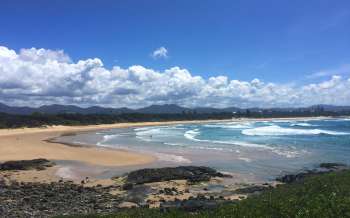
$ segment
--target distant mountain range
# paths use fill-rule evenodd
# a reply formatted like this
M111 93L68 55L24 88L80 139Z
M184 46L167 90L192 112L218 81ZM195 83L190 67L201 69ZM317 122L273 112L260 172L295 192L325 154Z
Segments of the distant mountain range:
M235 107L220 108L204 107L191 108L183 107L179 106L175 104L153 105L147 107L136 109L132 109L124 107L122 108L108 108L96 106L85 108L80 107L72 105L60 105L56 104L50 105L46 105L39 107L35 108L31 107L19 107L9 106L0 102L0 112L4 113L13 114L28 115L36 112L48 114L70 113L91 114L110 114L133 113L158 114L163 114L167 113L171 114L187 112L206 113L239 112L244 112L248 109L243 109ZM346 111L350 111L350 106L319 105L312 105L314 106L299 108L247 108L253 112L265 110L264 111L284 112L293 111L304 111L317 110L321 108L325 111L336 112Z

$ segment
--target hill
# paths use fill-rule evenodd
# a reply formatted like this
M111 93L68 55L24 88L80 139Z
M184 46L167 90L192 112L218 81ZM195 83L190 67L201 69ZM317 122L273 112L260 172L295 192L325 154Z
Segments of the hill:
M118 108L113 108L94 106L85 108L73 105L63 105L57 104L49 105L45 105L38 107L23 107L9 106L0 102L0 112L9 114L22 115L29 115L36 112L46 114L60 114L64 113L87 114L121 114L130 113L153 114L170 114L193 113L205 114L218 113L245 113L248 111L256 113L262 113L266 114L273 113L292 113L309 112L313 113L318 112L330 112L337 113L350 112L350 106L319 105L314 105L309 107L291 108L246 108L230 107L224 108L202 107L191 108L179 106L175 104L153 105L137 109L132 109L124 107Z

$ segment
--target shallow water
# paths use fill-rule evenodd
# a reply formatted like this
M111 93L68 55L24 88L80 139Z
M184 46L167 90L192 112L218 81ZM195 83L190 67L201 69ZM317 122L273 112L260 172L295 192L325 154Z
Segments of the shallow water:
M259 180L270 180L285 172L291 172L306 168L314 167L321 162L341 162L350 164L350 119L325 119L323 120L305 120L301 121L285 120L250 122L222 122L206 124L188 124L119 129L79 134L75 136L62 137L61 140L68 142L88 144L118 148L153 154L158 158L158 162L152 164L149 166L170 166L191 164L211 166L221 171L237 173Z

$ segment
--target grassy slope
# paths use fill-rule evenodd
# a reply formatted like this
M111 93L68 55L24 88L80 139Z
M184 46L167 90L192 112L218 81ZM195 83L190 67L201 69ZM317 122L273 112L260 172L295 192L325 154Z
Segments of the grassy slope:
M121 212L117 214L100 216L96 215L92 215L87 217L102 217L109 218L132 217L209 217L277 217L315 217L319 218L326 217L350 217L350 171L343 171L308 177L305 181L298 183L282 185L272 190L264 192L260 195L254 196L235 204L230 204L224 205L214 211L203 211L199 213L192 214L178 210L173 210L163 213L156 209L134 209Z

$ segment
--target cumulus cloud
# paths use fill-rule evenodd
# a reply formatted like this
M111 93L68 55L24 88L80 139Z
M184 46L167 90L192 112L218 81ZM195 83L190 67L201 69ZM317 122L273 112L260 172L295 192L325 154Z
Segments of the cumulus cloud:
M153 51L151 56L155 59L163 58L167 58L168 56L168 50L164 47L163 46Z
M75 104L83 106L98 105L116 107L140 107L152 104L159 104L172 103L191 107L202 106L225 107L229 106L250 107L270 107L303 106L315 104L327 104L350 105L350 78L335 76L328 80L322 82L300 86L288 84L279 84L267 82L257 79L250 81L233 80L222 75L206 79L192 74L186 69L178 67L172 67L161 72L156 70L137 65L126 68L115 66L111 69L104 68L102 61L98 58L92 58L73 62L69 56L62 51L43 49L22 49L17 52L6 47L0 47L0 101L12 105L25 105L36 106L44 104Z

